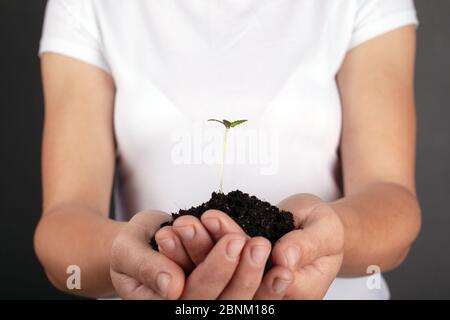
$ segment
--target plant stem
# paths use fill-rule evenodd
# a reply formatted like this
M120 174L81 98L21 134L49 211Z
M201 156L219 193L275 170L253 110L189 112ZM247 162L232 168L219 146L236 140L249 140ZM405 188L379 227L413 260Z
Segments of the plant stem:
M227 142L229 128L225 128L224 141L223 140L222 158L221 164L220 183L220 193L223 193L223 179L224 173L225 157Z

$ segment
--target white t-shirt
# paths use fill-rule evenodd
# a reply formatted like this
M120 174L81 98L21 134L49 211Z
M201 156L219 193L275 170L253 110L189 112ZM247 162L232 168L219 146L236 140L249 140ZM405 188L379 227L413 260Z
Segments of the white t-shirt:
M219 188L220 167L223 127L206 119L249 119L247 123L230 130L224 178L224 192L239 189L275 204L287 196L297 193L311 193L330 201L342 196L339 181L340 166L338 152L341 130L341 105L335 77L348 51L368 40L401 26L418 23L413 0L215 0L145 0L116 1L100 0L50 0L48 4L40 52L55 52L72 57L101 68L113 76L117 89L114 113L114 124L118 150L117 213L119 219L128 219L138 211L151 208L171 212L197 205L209 199L211 192ZM326 297L330 299L385 299L389 297L388 287L381 278L381 289L370 290L366 278L335 279Z

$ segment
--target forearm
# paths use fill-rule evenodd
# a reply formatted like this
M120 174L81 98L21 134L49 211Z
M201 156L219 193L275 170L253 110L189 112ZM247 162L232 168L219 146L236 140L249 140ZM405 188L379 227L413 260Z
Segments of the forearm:
M36 229L35 238L35 250L51 282L61 290L74 294L92 297L98 297L110 295L114 292L109 273L109 253L113 239L122 227L123 223L113 221L87 208L74 206L63 206L44 215ZM79 266L81 271L81 290L68 290L66 282L69 275L65 272L70 265Z
M338 214L343 223L345 232L344 259L340 274L342 276L349 276L366 275L367 267L371 265L378 265L383 272L394 268L400 264L406 256L410 247L417 236L420 229L420 209L416 197L405 188L394 184L380 183L371 185L364 190L356 194L347 196L330 204Z

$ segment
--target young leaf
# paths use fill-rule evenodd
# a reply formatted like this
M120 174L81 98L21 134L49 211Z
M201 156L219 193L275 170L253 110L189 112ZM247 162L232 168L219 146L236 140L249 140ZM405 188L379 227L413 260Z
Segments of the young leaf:
M230 128L231 126L231 122L227 120L224 119L222 123L224 124L226 128Z
M225 123L219 120L215 119L208 119L208 121L214 122L218 122L226 126Z
M247 121L248 120L239 120L233 121L225 120L225 119L221 121L216 119L208 119L208 121L212 121L221 123L222 124L227 128L232 128L237 126Z
M237 126L247 121L248 120L237 120L232 122L231 121L230 127L232 128Z

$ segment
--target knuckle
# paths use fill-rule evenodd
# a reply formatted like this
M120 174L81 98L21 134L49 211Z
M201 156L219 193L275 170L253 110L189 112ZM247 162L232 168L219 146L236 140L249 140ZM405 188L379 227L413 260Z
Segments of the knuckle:
M234 232L226 234L218 241L224 243L225 243L232 240L246 240L246 239L243 234L237 232Z
M219 214L224 213L220 210L216 209L209 209L205 211L204 214L209 214L207 215L214 214Z
M218 217L225 215L225 213L219 210L215 209L209 209L203 213L201 217L202 219L205 218Z
M189 215L184 215L186 216L181 216L176 219L173 224L175 226L184 226L184 225L197 223L198 219L196 217Z
M169 237L173 235L173 231L171 226L166 226L158 230L155 234L155 238L157 241L162 239L165 238Z
M251 240L252 244L265 246L270 247L271 247L271 242L266 238L259 236L255 237L254 237L249 240L250 242Z

